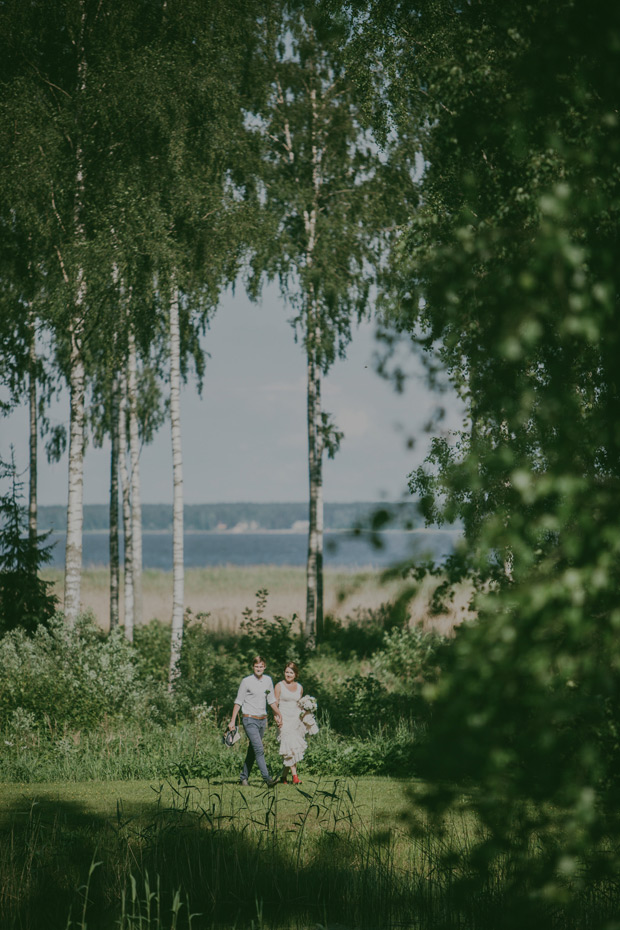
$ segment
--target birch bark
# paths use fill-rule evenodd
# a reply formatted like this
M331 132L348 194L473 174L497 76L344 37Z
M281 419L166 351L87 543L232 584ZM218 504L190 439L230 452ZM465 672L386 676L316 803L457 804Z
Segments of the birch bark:
M133 641L134 619L133 572L133 545L130 480L127 464L127 419L126 415L127 399L126 377L124 373L121 377L121 386L119 410L119 467L122 497L122 501L124 552L124 625L125 637L131 642Z
M321 426L321 339L320 309L313 287L307 295L306 347L308 376L307 393L309 491L309 524L307 566L307 586L305 635L312 644L322 635L323 621L323 489L322 475L323 441ZM305 264L308 270L312 270L316 245L318 208L321 187L320 164L322 155L317 136L317 105L316 90L312 87L310 94L312 121L311 135L312 147L312 187L313 199L311 209L304 211L304 222L307 242Z
M64 609L66 622L70 627L75 624L80 608L82 555L83 501L83 469L85 410L84 404L85 390L85 373L81 349L81 321L78 316L70 322L70 428L67 521L65 567ZM80 282L76 304L77 311L83 302L83 277Z
M133 599L134 603L133 618L134 625L139 625L142 621L142 528L140 474L140 451L137 404L137 359L134 330L130 323L128 333L128 374L127 379L128 401L129 433L131 472L131 515Z
M323 445L321 430L321 373L318 361L319 353L316 345L320 339L320 329L317 319L318 309L312 305L308 317L307 350L307 419L308 441L309 497L309 525L307 559L307 580L305 634L310 642L314 642L322 635L323 617L323 550L324 516L322 471Z
M79 264L76 275L75 296L69 324L70 352L69 366L70 412L69 463L64 599L65 620L69 626L74 626L79 613L81 588L83 512L83 471L85 412L84 406L85 392L85 370L82 352L83 320L85 309L86 285L84 268ZM74 236L79 249L84 240L83 208L85 180L81 139L81 129L78 118L76 129L76 173L73 222ZM86 19L85 4L82 0L80 30L78 44L77 97L83 96L86 88L86 62L84 46Z
M110 583L110 606L109 619L110 631L119 625L119 412L119 381L116 375L113 380L111 392L111 415L110 438L111 442L110 465L109 540Z
M38 450L37 443L38 422L37 413L37 356L35 320L31 309L29 315L30 344L29 349L29 368L28 372L29 384L29 538L32 546L36 546L37 532L37 473L38 467L37 454Z
M183 505L183 475L180 414L180 341L179 318L179 288L173 283L170 304L169 327L170 349L170 410L173 464L173 599L169 680L169 690L173 690L176 681L178 677L183 635L184 597Z

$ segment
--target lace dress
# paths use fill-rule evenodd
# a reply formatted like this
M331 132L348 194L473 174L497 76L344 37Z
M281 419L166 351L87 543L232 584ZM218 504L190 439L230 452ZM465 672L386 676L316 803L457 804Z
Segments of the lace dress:
M281 681L280 686L279 708L282 718L282 726L279 731L280 753L283 758L283 764L289 767L296 764L302 760L307 747L305 738L306 728L301 720L298 702L302 694L302 687L298 682L293 692L287 688L285 682Z

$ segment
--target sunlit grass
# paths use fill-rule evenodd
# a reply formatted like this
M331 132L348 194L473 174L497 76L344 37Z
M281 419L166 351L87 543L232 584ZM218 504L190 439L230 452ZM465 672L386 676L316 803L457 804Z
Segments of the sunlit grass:
M440 893L443 881L429 852L432 836L415 840L409 829L409 814L415 806L416 783L386 779L307 779L300 790L291 786L243 788L228 781L47 784L0 786L0 925L21 927L25 930L66 928L69 912L74 928L140 927L145 930L191 927L245 927L302 928L337 923L361 927L413 926L422 908L428 912L428 883L434 869L433 890ZM463 839L456 814L450 827L455 843Z

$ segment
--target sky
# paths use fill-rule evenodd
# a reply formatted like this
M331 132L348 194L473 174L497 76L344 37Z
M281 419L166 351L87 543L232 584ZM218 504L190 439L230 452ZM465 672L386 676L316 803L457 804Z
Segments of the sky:
M225 294L203 342L209 356L201 397L192 378L183 389L181 406L185 503L305 501L308 495L306 419L306 378L304 354L289 322L292 312L284 304L275 286L266 290L261 304L250 303L242 289ZM459 428L461 420L460 406L452 395L436 395L426 388L422 365L409 350L401 357L412 375L402 395L376 373L373 361L377 348L374 323L365 323L356 329L345 360L337 360L323 382L323 405L346 435L335 458L324 462L324 500L333 502L398 500L407 495L407 474L424 460L430 438L423 428L438 404L447 409L442 429ZM164 424L151 445L143 447L141 455L142 502L147 503L172 503L172 462L169 424ZM84 503L108 503L109 471L109 444L98 450L89 443L85 463ZM0 455L6 461L13 443L18 470L28 468L27 410L22 406L0 424ZM39 504L67 504L67 455L57 464L47 464L41 442L39 457ZM68 423L68 396L66 390L50 410L51 421Z

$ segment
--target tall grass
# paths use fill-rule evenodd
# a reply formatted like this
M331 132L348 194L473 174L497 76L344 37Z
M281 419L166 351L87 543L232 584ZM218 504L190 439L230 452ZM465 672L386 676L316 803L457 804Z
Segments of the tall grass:
M468 816L456 812L439 826L422 822L413 833L405 823L380 822L360 799L354 783L322 779L303 791L241 789L211 782L201 788L182 780L154 788L150 809L139 816L118 805L114 817L95 816L66 802L13 810L4 825L0 854L0 927L26 930L78 928L92 930L201 930L205 928L274 928L353 927L370 930L408 927L423 930L499 930L517 927L516 915L523 917L528 888L515 888L500 852L485 877L464 873L458 863L480 827ZM600 925L619 903L611 885L596 898L584 898L580 909L564 913L555 903L553 911L541 897L528 902L529 927L579 928Z
M185 604L195 613L209 614L209 623L214 630L236 632L241 622L243 609L254 604L256 591L265 587L269 592L269 614L291 617L295 614L302 616L305 610L305 568L293 566L245 566L223 565L185 569ZM325 572L325 612L341 619L360 611L374 610L397 597L402 583L398 580L383 581L381 571L371 569L349 572L327 568ZM429 607L436 581L428 578L410 606L413 622L424 622L446 633L464 618L463 609L471 592L464 585L457 596L454 606L441 615L432 616ZM172 610L172 572L145 569L143 576L144 617L147 622L154 618L168 621ZM102 628L107 629L109 621L109 570L105 567L85 568L82 577L82 601L85 608L93 613ZM63 575L59 568L45 569L44 577L52 582L62 605Z

